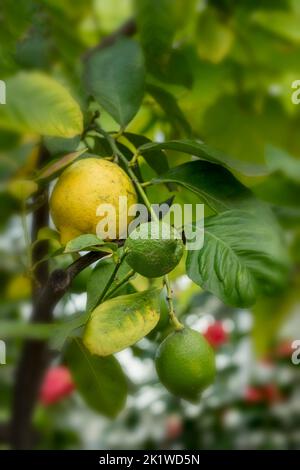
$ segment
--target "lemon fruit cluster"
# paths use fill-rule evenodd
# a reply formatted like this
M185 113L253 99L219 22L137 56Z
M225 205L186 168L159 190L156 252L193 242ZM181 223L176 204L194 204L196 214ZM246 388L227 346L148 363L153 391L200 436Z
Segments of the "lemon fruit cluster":
M116 164L106 160L97 158L86 158L74 163L65 170L59 178L51 195L50 204L51 215L55 225L60 232L62 244L65 244L72 239L83 234L96 232L96 228L100 218L96 213L98 207L102 204L110 204L116 209L116 238L118 238L119 233L118 229L119 225L119 196L126 196L128 207L137 203L137 197L135 189L130 179L124 171ZM127 217L127 226L132 219L132 217ZM127 227L121 227L123 231Z
M213 383L216 371L214 351L204 337L198 332L189 328L185 328L175 332L168 336L161 344L158 349L155 362L158 375L161 382L170 392L177 396L193 402L197 401L201 394L207 387Z
M184 250L184 246L182 240L178 231L169 225L163 222L145 222L131 232L125 244L125 248L128 253L125 261L138 273L146 277L151 278L160 277L168 273L174 269L181 260Z

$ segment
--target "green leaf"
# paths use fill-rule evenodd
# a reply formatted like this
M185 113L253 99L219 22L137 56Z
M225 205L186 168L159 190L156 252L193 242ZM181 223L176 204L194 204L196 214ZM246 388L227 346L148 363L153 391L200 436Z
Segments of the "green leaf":
M252 21L259 25L265 29L275 34L296 44L300 44L300 32L299 28L300 20L300 12L296 13L291 11L290 12L278 11L257 11L251 17Z
M147 86L147 90L157 102L165 113L167 118L171 123L175 130L182 132L187 135L191 134L191 129L189 124L187 120L179 106L174 96L170 93L162 88L154 85L148 84Z
M41 135L61 137L73 137L81 133L83 129L83 117L79 105L62 85L47 75L39 72L21 72L16 75L8 79L6 83L7 105L0 108L0 128L8 129L24 133L36 133Z
M108 258L101 260L93 270L88 280L87 285L87 300L86 311L91 312L97 305L102 295L107 283L112 275L116 265L112 258ZM110 289L113 289L118 281L120 281L131 269L127 263L123 261L111 286Z
M158 149L151 151L144 155L144 157L147 163L155 172L159 174L167 171L169 168L167 157L163 151ZM125 136L129 142L130 142L137 148L143 145L151 142L151 140L144 136L132 133L124 133Z
M44 137L43 142L45 146L51 155L56 157L61 156L75 152L78 148L80 141L81 136L79 135L72 138L50 137Z
M55 230L49 227L46 226L39 229L37 237L37 241L44 240L53 240L59 242L60 238L59 233Z
M255 350L257 355L264 358L274 345L274 343L282 325L288 316L292 314L293 309L299 300L299 294L298 289L290 288L272 297L263 297L255 304L252 310L254 321L252 333Z
M159 320L159 289L155 289L128 295L123 295L104 302L92 312L91 316L84 333L83 341L88 350L93 354L101 356L106 356L124 349L134 344L145 336L155 327Z
M156 79L158 79L162 82L175 85L183 86L190 89L192 86L194 81L194 77L192 67L184 50L174 49L171 52L168 60L164 67L158 67L154 70L152 72Z
M247 176L259 176L268 174L268 169L262 165L248 163L233 159L219 151L212 148L204 143L186 139L176 140L158 143L150 143L142 145L139 149L140 155L146 155L148 152L159 149L164 150L172 150L189 154L210 162L219 164L232 171L236 171Z
M262 200L279 206L295 208L295 209L299 208L300 192L300 183L297 183L293 180L288 179L283 175L277 172L271 175L263 182L252 187L252 189L255 195Z
M218 10L211 8L207 8L200 14L197 27L197 48L199 56L203 59L216 64L222 61L229 53L233 43L234 39L233 31L230 28L228 24L221 20Z
M108 253L117 248L117 245L113 243L107 243L93 234L85 234L77 237L68 242L65 248L64 252L67 253L77 252L84 251L108 251Z
M198 161L188 162L171 169L166 173L157 177L152 180L153 183L165 183L169 182L177 183L195 193L208 205L216 212L223 212L233 208L257 210L258 202L249 189L244 186L227 170L222 166L199 160Z
M53 324L33 323L26 323L19 321L0 321L0 331L1 339L6 339L15 338L26 339L47 340L53 335L57 325Z
M71 343L67 349L65 357L66 362L70 370L78 391L85 402L90 408L105 416L112 418L116 417L124 407L126 403L127 393L127 380L117 359L112 356L103 358L92 356L86 349L78 339Z
M266 162L271 172L279 172L286 177L292 181L300 184L300 160L295 158L290 155L285 151L281 149L268 145L266 149Z
M232 210L205 219L204 238L204 244L201 249L188 252L186 267L188 275L194 282L218 297L227 304L240 307L246 307L254 304L258 296L264 293L269 293L285 285L288 266L288 256L286 252L280 230L272 216L266 214L262 217L239 210Z
M36 181L47 181L53 179L68 166L71 164L79 157L87 151L86 148L79 151L73 152L51 162L47 165L40 171L36 177Z
M300 225L300 208L298 207L291 208L289 207L273 207L273 210L276 215L277 218L281 225L285 228L298 228Z
M88 280L87 285L87 300L86 311L90 312L96 307L98 302L101 297L106 285L110 278L113 272L115 267L115 262L111 259L102 259L93 270Z
M50 348L57 350L61 350L63 347L67 339L74 338L77 336L81 328L85 325L88 320L89 316L88 312L84 313L83 312L79 312L74 314L68 319L56 325L53 331L53 335L50 339Z
M137 112L141 104L143 98L145 85L145 71L144 67L143 56L138 44L130 39L122 38L113 45L104 49L95 51L87 60L85 74L85 81L88 91L96 100L123 128L130 122Z
M138 29L142 46L144 50L147 63L149 70L155 73L158 67L161 69L168 61L171 51L173 39L176 28L176 17L175 4L174 0L136 0L134 4Z

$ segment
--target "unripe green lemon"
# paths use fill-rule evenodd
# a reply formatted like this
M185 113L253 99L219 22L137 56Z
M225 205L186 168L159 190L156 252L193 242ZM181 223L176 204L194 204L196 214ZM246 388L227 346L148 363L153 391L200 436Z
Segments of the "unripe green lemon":
M198 332L189 328L185 328L170 335L161 343L158 349L155 362L158 375L161 382L170 392L177 396L193 402L197 400L204 389L213 383L216 373L214 351L204 337Z
M168 224L161 222L145 222L132 231L125 243L125 247L128 251L126 262L138 273L146 277L151 278L163 276L174 269L180 261L184 251L184 246L179 232Z

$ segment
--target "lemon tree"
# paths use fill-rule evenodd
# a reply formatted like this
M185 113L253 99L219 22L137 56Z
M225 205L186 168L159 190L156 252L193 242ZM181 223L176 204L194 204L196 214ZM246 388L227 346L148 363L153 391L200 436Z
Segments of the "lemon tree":
M97 2L97 21L93 21L93 1L66 2L29 0L20 2L0 2L0 64L7 90L7 102L0 110L1 226L6 228L15 253L0 252L4 259L3 292L6 298L4 317L0 332L18 340L11 358L21 355L14 391L5 389L5 398L15 395L13 414L4 429L12 429L11 447L29 448L34 436L31 426L42 377L53 356L49 351L49 345L56 351L55 360L68 364L80 395L89 407L105 416L116 417L124 407L130 387L115 354L128 349L135 355L146 354L155 362L159 381L171 394L194 402L203 399L202 392L214 382L216 371L214 353L201 334L190 328L177 293L187 281L200 293L207 293L236 308L254 308L256 319L255 333L268 323L259 306L274 304L274 296L284 296L289 284L297 291L299 267L299 170L297 141L292 138L299 122L298 109L291 109L290 89L283 97L287 81L299 71L299 29L296 24L299 12L295 2L286 2L283 24L279 10L272 16L272 7L255 13L257 1L235 6L230 2L202 2L201 9L195 0L140 0L126 3L125 12L131 14L120 28L98 43L109 26L102 23L104 9L114 10L114 2ZM191 226L196 229L204 227L204 245L190 251L184 225L177 230L166 218L174 200L178 205L204 203L204 221L192 216ZM116 228L123 224L112 240L98 233L97 228L102 216L96 212L100 204L108 204L116 210ZM141 203L146 210L146 217L127 233L134 216L120 213L120 197L126 198L128 207ZM259 334L260 350L266 337L271 344L276 328L269 328L269 335ZM30 295L32 299L32 322L23 320ZM16 213L19 217L22 242L15 244ZM163 217L157 217L152 204L166 203ZM122 1L115 10L122 16ZM274 93L274 82L282 92ZM19 350L22 338L27 344Z

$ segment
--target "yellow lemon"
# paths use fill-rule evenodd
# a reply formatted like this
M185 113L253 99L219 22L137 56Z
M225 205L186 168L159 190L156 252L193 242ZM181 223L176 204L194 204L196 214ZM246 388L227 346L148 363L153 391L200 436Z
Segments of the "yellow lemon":
M116 239L119 235L119 197L126 197L128 207L137 202L137 196L133 184L125 172L116 164L103 159L93 158L86 158L74 163L64 171L58 180L51 195L50 204L51 215L55 224L61 235L61 243L65 244L72 239L80 235L88 233L96 233L97 223L103 218L97 214L97 210L101 204L110 204L116 210ZM127 216L125 220L129 224L132 218ZM122 225L122 232L124 228Z

